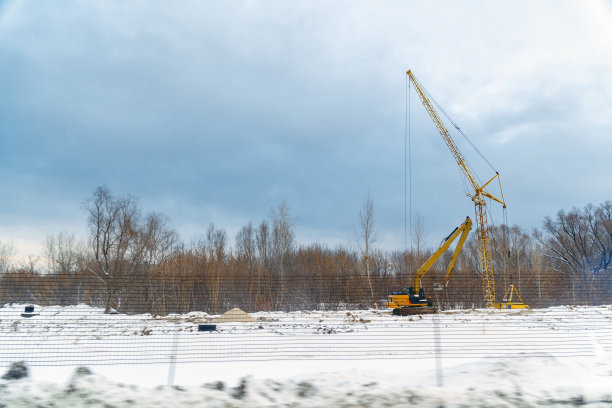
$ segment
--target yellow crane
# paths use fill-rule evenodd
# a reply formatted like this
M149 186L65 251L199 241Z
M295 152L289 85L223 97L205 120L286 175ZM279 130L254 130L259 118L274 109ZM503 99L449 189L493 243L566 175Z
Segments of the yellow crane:
M481 185L453 139L441 120L422 86L409 69L407 75L414 86L421 101L438 130L462 172L474 191L466 194L471 198L475 205L476 224L479 254L480 269L485 303L488 307L507 308L523 308L528 306L522 303L514 303L506 300L508 298L507 293L502 303L495 303L495 279L492 261L492 254L488 226L486 198L496 201L506 208L501 189L501 182L498 172L485 183ZM484 189L495 179L499 181L501 200ZM516 289L513 284L511 288Z
M454 269L454 266L469 232L472 226L472 220L467 216L465 222L455 229L445 238L440 246L419 268L416 272L413 279L413 286L408 288L405 292L393 292L389 297L389 301L386 306L393 309L393 315L402 315L432 313L437 312L430 297L426 297L421 284L422 279L429 270L454 241L458 236L459 239L447 268L447 272L444 279L445 288Z

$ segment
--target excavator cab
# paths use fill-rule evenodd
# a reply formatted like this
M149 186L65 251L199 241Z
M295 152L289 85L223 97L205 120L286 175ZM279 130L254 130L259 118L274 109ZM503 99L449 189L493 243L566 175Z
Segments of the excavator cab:
M393 308L393 315L402 315L435 313L437 311L432 307L433 303L431 297L426 297L423 289L421 287L418 292L412 287L408 287L405 292L393 292L389 297L389 301L386 306L389 308Z
M417 304L422 303L427 299L425 295L424 291L422 287L418 289L418 296L414 287L409 287L406 292L408 293L410 302L413 304ZM429 303L431 303L431 298L429 298ZM428 304L429 307L432 304Z

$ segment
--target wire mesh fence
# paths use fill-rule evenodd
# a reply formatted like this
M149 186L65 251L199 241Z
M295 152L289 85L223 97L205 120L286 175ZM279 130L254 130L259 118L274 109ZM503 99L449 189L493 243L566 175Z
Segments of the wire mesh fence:
M363 253L339 247L332 250L321 245L297 246L289 225L281 228L282 217L254 228L249 224L238 233L235 246L231 248L225 232L210 226L205 240L188 248L177 243L176 236L151 217L139 233L120 224L112 240L94 227L89 248L80 247L64 236L49 240L48 268L5 267L0 272L0 342L0 365L20 360L39 366L147 364L293 360L477 359L517 357L548 354L557 357L607 357L611 350L612 324L612 282L607 245L580 252L583 247L571 248L564 236L554 236L555 226L565 224L561 213L558 224L550 225L548 238L528 234L520 228L501 226L489 230L496 243L491 259L497 273L493 287L497 303L509 287L515 287L531 309L496 310L487 307L480 271L478 242L474 236L468 238L451 274L445 268L452 254L445 252L422 278L415 282L415 270L433 255L429 250ZM409 286L420 286L438 313L395 316L384 305L394 291L409 292ZM608 201L596 209L601 228L591 231L593 237L610 226L606 212L612 205ZM581 263L571 263L554 256L560 244ZM589 206L582 212L576 210L576 219L588 220L592 210ZM285 245L274 228L287 232ZM237 317L223 314L239 307ZM96 243L108 243L103 252Z
M34 365L145 364L149 363L329 359L403 359L512 357L548 353L557 356L599 356L610 352L611 306L612 292L611 258L612 202L558 213L556 219L545 219L545 234L502 225L489 228L492 245L491 260L496 279L485 287L481 275L479 242L474 233L467 239L454 268L447 272L451 253L438 254L428 273L415 281L415 271L435 254L422 248L392 252L328 248L320 244L297 245L285 202L272 212L271 218L256 227L249 223L238 232L233 248L224 230L210 226L203 240L187 248L159 213L142 218L135 200L115 196L100 186L87 202L89 233L88 243L78 244L73 236L63 234L47 239L47 268L31 266L15 267L0 263L0 364L23 359ZM395 317L384 305L390 293L419 285L440 313ZM496 301L514 285L533 310L491 310L483 299L497 292ZM244 316L232 319L221 314L239 307ZM200 325L215 325L213 330L200 331Z
M448 310L435 314L404 316L395 316L383 309L321 311L265 312L247 313L237 309L218 315L196 312L180 315L155 316L148 314L129 315L104 313L104 309L87 306L33 306L26 314L24 304L12 304L0 308L0 366L23 360L32 366L95 365L293 360L430 359L436 356L448 359L506 358L548 355L558 357L594 357L612 354L612 306L563 306L531 310L492 310L486 309Z

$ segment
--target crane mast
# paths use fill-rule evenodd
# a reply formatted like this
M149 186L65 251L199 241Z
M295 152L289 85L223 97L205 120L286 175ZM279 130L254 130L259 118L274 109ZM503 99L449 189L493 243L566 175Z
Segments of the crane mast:
M475 205L475 213L479 251L479 263L483 289L484 299L488 307L495 307L495 279L492 261L492 254L489 235L486 202L485 198L489 198L505 206L502 192L502 198L501 200L484 190L495 178L499 179L499 173L497 173L491 179L481 186L463 155L438 115L434 107L420 83L416 79L409 69L407 74L414 86L421 101L438 130L458 165L463 174L473 189L473 193L467 193Z

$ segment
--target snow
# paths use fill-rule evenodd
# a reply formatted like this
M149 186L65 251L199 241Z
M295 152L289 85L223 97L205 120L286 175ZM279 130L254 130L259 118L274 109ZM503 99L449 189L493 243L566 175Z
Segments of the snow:
M612 306L582 307L555 307L530 311L520 310L454 310L432 315L401 317L382 310L271 312L249 313L254 322L217 322L217 332L197 332L198 324L211 323L220 316L198 312L171 316L132 315L104 315L102 309L82 305L65 307L35 307L36 317L20 317L25 305L5 305L0 311L0 375L15 361L27 361L31 376L18 380L0 380L0 407L27 406L209 406L238 407L269 406L315 407L340 406L498 407L533 406L612 406ZM76 374L75 369L87 365L93 374Z

